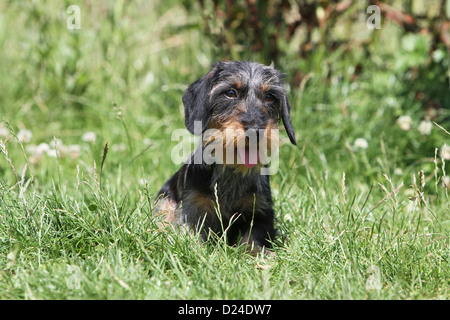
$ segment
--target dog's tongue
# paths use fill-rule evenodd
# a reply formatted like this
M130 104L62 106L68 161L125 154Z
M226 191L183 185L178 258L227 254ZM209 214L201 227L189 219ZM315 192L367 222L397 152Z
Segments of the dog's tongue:
M241 160L243 161L246 168L252 168L257 165L258 159L258 151L253 149L256 149L254 148L241 148L239 151Z

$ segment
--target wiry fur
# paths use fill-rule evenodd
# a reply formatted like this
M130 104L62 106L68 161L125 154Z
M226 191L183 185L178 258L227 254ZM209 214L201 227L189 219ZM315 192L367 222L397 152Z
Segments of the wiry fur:
M191 161L183 165L163 186L159 192L159 213L164 215L167 222L186 226L195 232L199 232L204 240L208 239L210 234L222 235L226 230L226 238L229 244L246 243L256 249L270 248L276 233L274 226L274 214L269 180L269 176L260 174L262 163L250 169L239 163L226 164L213 163L208 165L204 162L200 164L194 164L195 153L202 152L210 143L222 143L224 150L228 147L235 148L237 141L246 141L245 132L251 130L264 132L264 136L272 143L273 137L269 136L269 130L278 128L278 123L282 120L292 144L296 144L295 136L290 119L290 108L282 82L282 75L271 66L265 66L258 63L236 61L218 63L203 77L189 86L183 97L185 112L185 123L188 130L194 134L194 121L202 121L202 130L215 129L223 132L227 129L241 129L242 133L228 141L216 140L212 138L201 144L191 156ZM230 90L236 91L236 98L230 98L226 94Z

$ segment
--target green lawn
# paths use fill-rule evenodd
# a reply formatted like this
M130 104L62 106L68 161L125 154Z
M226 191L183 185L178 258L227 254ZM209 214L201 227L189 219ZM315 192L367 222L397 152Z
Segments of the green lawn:
M271 179L279 234L275 246L275 257L251 257L240 247L230 247L222 243L202 245L199 240L174 230L160 230L152 212L154 196L161 186L179 167L171 162L171 151L178 141L171 141L172 130L185 127L181 97L186 86L203 75L214 61L222 59L199 30L200 15L188 13L176 0L153 5L145 0L139 6L119 1L107 4L81 3L81 30L68 30L66 25L68 1L8 1L0 8L0 299L449 299L449 263L450 202L448 198L450 146L449 99L441 101L442 108L431 111L423 107L412 89L416 84L408 74L410 65L425 63L429 44L425 36L415 35L400 41L396 25L383 25L378 41L370 48L372 56L368 59L362 48L330 52L321 47L306 60L286 59L278 66L290 79L299 68L307 75L299 86L290 85L288 89L298 147L291 145L285 131L281 132L280 171ZM363 65L362 72L354 78L356 65ZM242 59L254 59L251 53L242 55Z

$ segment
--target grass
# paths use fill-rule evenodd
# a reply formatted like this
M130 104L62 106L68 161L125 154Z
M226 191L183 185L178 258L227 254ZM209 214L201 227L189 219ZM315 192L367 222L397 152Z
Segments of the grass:
M158 218L153 217L154 196L164 182L178 167L170 160L170 152L177 142L169 140L173 130L184 126L181 98L184 88L206 72L214 59L211 46L198 29L200 16L190 14L177 2L126 4L122 2L99 4L81 4L81 30L67 31L65 10L69 4L54 1L27 3L11 1L1 5L0 26L0 78L4 79L0 88L1 140L0 167L0 299L449 299L449 201L447 184L445 144L449 142L448 104L435 117L429 134L417 130L428 115L408 89L407 70L395 68L396 55L404 55L401 47L390 52L382 44L383 36L391 39L398 34L396 26L387 25L373 49L374 60L367 60L359 47L350 53L336 52L328 54L320 48L306 61L286 60L280 68L290 76L298 67L309 74L299 87L289 87L293 123L300 147L291 146L285 133L281 133L280 170L271 180L280 233L275 246L276 257L248 256L241 247L229 247L219 240L216 244L200 245L198 239L174 230L158 229ZM411 119L410 128L403 130L397 121L404 114ZM354 81L352 69L360 62L364 67L362 74ZM366 147L355 143L359 137L368 143Z

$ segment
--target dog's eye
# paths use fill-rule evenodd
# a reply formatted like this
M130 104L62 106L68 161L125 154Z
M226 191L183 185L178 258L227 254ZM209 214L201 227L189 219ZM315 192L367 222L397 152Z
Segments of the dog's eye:
M275 99L276 99L274 95L270 93L267 93L265 96L265 101L269 103L271 103L275 101Z
M228 90L224 93L226 97L231 98L229 99L233 99L237 98L237 94L236 90L232 89L231 89L229 90Z

